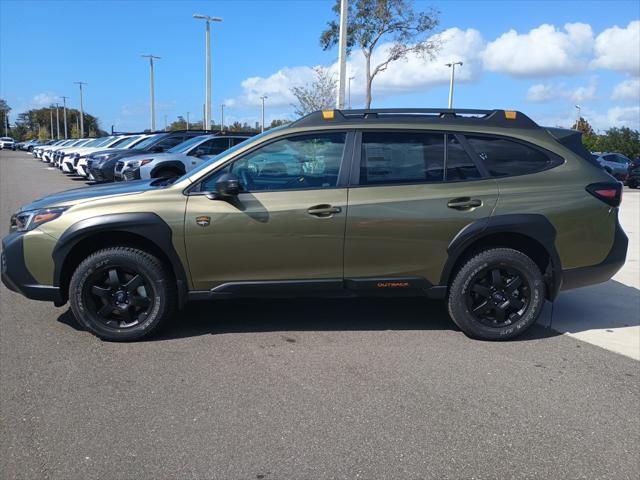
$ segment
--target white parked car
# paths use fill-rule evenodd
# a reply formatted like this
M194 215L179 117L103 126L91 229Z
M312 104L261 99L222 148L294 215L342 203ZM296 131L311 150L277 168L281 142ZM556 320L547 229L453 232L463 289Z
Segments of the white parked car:
M109 137L109 140L93 147L85 149L74 157L74 169L77 174L91 179L87 166L87 162L88 156L96 152L112 149L129 149L133 148L147 138L151 136L151 134L138 134L136 135L124 135L113 137Z
M62 160L67 152L74 148L80 147L93 140L90 138L83 138L56 150L52 156L52 162L55 167L61 168Z
M210 157L217 155L238 144L243 142L249 137L245 135L219 135L213 134L194 137L179 144L165 152L157 153L146 153L123 159L117 162L114 172L115 180L131 180L179 176L191 170Z
M53 160L53 155L57 150L66 146L69 146L78 141L78 139L73 139L69 140L64 140L59 143L50 146L44 149L41 155L41 160L46 163L51 163Z
M15 150L16 148L16 144L13 138L9 137L0 137L0 150L4 149L8 149Z

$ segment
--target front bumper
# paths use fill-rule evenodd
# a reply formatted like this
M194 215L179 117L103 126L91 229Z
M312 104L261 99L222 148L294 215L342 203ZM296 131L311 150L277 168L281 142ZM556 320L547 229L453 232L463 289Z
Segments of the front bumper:
M2 239L2 251L0 255L1 269L1 281L11 290L20 293L28 298L36 300L51 301L59 305L64 304L59 287L38 284L25 265L24 258L23 240L24 234L21 232L13 232Z
M628 238L617 220L616 226L612 248L606 258L599 264L591 266L563 270L562 275L562 279L561 290L567 290L581 287L605 282L612 278L622 267L625 263L628 245Z
M88 161L88 170L91 175L95 181L100 182L107 182L114 181L114 170L115 162L107 160L103 162L99 163L95 161Z

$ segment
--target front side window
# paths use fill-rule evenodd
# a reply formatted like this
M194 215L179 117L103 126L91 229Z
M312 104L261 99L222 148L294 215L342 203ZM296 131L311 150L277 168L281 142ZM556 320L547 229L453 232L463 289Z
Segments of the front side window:
M438 182L443 180L444 156L444 134L440 133L405 132L363 132L362 139L360 174L360 185L378 185L411 183Z
M275 141L257 149L219 171L203 182L201 191L215 191L215 183L222 174L230 172L238 177L243 191L252 192L303 189L320 189L336 187L346 139L346 133L328 133L324 134L313 134L290 137Z
M190 153L195 155L195 154L203 156L208 155L217 155L228 149L229 145L229 138L214 138L199 145Z
M469 143L484 163L491 176L498 177L521 175L533 173L547 169L553 165L551 158L541 151L526 145L510 140L498 137L472 136L466 136Z

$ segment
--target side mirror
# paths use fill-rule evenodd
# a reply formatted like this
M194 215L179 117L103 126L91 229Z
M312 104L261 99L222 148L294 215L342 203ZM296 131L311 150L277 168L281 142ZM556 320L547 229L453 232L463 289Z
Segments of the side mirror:
M240 192L240 186L239 179L235 175L231 174L223 174L220 178L216 183L216 196L222 199L226 199L237 196Z

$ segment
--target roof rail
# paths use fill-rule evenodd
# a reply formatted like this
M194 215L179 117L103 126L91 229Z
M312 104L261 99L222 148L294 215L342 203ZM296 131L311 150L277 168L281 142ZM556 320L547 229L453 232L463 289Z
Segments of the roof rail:
M425 108L385 108L379 109L334 110L316 111L293 122L290 126L320 126L329 123L381 123L399 119L402 123L437 123L441 122L470 125L482 125L500 127L533 128L540 128L534 121L521 112L498 109L489 110L481 109L447 109Z

